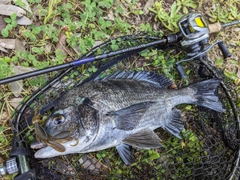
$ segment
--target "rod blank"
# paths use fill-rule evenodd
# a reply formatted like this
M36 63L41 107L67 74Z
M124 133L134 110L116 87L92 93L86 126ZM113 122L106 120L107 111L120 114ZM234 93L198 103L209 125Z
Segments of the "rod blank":
M14 76L10 77L0 80L0 85L23 79L28 78L55 71L72 67L77 66L98 60L115 56L121 54L133 51L140 49L144 49L149 47L154 46L165 43L168 41L165 39L161 39L163 40L159 40L145 44L124 49L108 53L109 54L102 54L94 57L81 58L68 63L58 65L30 72Z

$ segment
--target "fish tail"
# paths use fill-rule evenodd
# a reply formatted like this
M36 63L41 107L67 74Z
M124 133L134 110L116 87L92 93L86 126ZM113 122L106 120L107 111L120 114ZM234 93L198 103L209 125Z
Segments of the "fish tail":
M200 106L206 107L213 110L220 112L225 112L225 109L223 109L222 104L219 100L218 96L218 87L221 81L220 79L211 79L204 81L191 85L190 87L194 89L196 93L194 98L195 98L198 100L192 104L196 104Z

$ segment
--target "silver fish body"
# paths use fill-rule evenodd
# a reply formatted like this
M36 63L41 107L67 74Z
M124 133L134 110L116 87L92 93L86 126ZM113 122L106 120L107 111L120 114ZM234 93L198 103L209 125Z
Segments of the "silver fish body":
M144 148L156 148L161 146L161 141L158 136L154 133L154 130L161 127L175 136L180 138L180 133L184 126L181 120L181 113L175 106L183 103L200 105L220 112L225 112L215 93L221 80L213 79L201 82L179 90L171 89L167 89L172 83L168 78L151 72L120 72L102 79L96 79L73 89L64 95L57 103L52 114L46 122L44 128L47 134L53 137L62 132L69 131L73 140L60 143L67 149L63 152L59 152L51 147L46 147L37 151L34 156L37 158L44 158L73 153L84 153L98 151L112 147L116 147L121 157L126 164L131 164L131 155L130 146Z

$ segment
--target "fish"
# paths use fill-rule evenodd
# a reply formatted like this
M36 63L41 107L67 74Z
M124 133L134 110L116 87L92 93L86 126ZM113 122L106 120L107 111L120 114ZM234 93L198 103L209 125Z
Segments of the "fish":
M181 138L181 132L184 126L181 116L181 111L175 107L181 104L192 104L208 108L218 112L226 112L217 95L218 88L221 82L221 79L210 79L196 83L180 89L168 89L174 83L168 78L160 74L148 71L124 71L114 73L103 78L98 77L92 80L74 88L65 93L56 103L50 115L42 128L45 132L46 136L48 136L62 147L60 151L51 142L50 145L37 150L34 154L35 158L47 158L75 153L85 153L94 152L110 148L115 147L124 163L128 165L132 163L132 158L131 151L132 147L147 149L162 147L162 141L154 131L159 127L167 131L175 137ZM59 138L61 133L67 134L67 140L63 138Z

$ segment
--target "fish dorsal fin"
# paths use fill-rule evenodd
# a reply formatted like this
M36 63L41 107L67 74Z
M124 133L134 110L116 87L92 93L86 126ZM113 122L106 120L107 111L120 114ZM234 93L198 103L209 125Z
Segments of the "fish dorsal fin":
M123 143L125 143L132 146L142 148L157 148L162 146L160 142L161 141L160 139L154 131L150 129L145 129L143 130L131 135L123 140Z
M128 145L123 143L120 145L116 146L116 148L120 156L127 166L128 165L132 163L131 152L131 147Z
M101 80L101 81L105 80L122 79L130 79L134 80L143 81L156 85L160 88L167 88L174 83L168 78L164 76L153 72L147 71L133 71L135 72L127 71L120 71L122 72L117 71L117 72L111 75L107 76L103 78L98 77L93 80L96 81Z
M155 102L142 102L144 103L135 104L126 108L121 109L117 111L110 112L106 115L109 116L110 116L115 120L116 126L119 129L128 131L133 129L138 125L141 118L144 114Z

